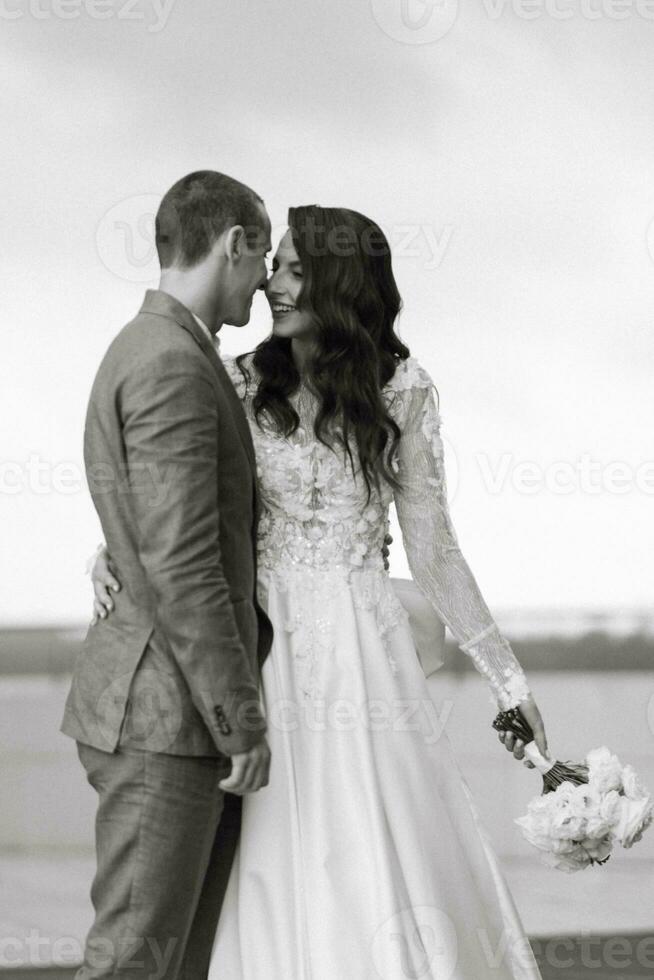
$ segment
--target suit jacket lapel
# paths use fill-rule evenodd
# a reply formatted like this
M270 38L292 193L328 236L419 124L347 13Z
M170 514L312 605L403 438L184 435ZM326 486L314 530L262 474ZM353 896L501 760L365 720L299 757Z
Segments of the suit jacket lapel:
M206 335L189 310L175 298L160 290L147 290L141 311L164 316L174 320L192 335L210 361L233 410L234 419L242 442L246 451L253 473L256 474L256 457L248 421L239 397L220 358Z

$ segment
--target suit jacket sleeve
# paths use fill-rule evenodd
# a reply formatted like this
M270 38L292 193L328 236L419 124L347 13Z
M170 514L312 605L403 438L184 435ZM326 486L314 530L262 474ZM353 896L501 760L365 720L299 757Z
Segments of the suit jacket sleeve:
M139 556L155 594L158 624L165 634L191 692L192 700L209 728L219 751L229 755L246 750L260 740L266 729L257 684L241 642L228 586L222 568L216 488L219 477L218 408L212 380L198 369L197 361L175 352L132 373L121 389L121 409L129 486L138 528Z

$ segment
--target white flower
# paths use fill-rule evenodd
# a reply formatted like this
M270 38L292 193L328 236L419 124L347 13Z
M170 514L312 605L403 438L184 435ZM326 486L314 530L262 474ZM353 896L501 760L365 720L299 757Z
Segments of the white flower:
M591 864L591 859L585 850L581 845L577 845L573 850L566 854L554 854L550 853L542 856L543 862L549 866L567 873L573 873L583 869Z
M600 838L590 837L585 838L581 843L581 845L589 856L595 860L602 861L606 859L612 851L613 844L610 835L605 835Z
M580 788L564 782L555 792L539 796L530 801L527 815L514 821L521 827L526 840L539 849L559 854L573 851L577 845L577 840L586 835L584 797L576 792Z
M592 797L587 820L587 833L590 838L603 838L611 831L619 816L621 796L617 791L611 790L602 797Z
M553 831L558 835L560 839L579 840L585 836L587 832L587 825L585 817L574 815L570 813L563 815L553 824Z
M566 804L570 814L576 817L581 817L586 818L588 814L591 801L588 784L575 785L566 781L562 786L570 787L566 797Z
M623 847L628 848L640 840L645 829L651 824L653 817L653 805L650 796L635 800L625 796L621 798L620 805L619 821L615 829L615 833Z
M642 799L648 795L646 789L639 780L636 771L632 765L626 764L622 771L622 778L623 792L628 798L636 800Z
M532 845L540 850L546 851L550 850L552 842L550 837L548 824L545 820L540 822L531 815L520 817L513 821L522 828L523 835Z
M586 761L589 768L589 781L592 791L598 795L603 795L611 790L622 790L622 765L619 759L607 747L603 746L587 752Z

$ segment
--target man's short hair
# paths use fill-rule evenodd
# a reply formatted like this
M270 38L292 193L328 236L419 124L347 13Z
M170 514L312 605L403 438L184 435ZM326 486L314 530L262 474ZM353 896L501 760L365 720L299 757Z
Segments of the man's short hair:
M229 176L213 171L196 171L182 178L173 185L163 197L156 216L156 247L162 269L175 265L184 268L192 267L204 259L222 233L235 225L242 225L246 232L248 246L253 247L264 230L264 221L261 211L263 200L250 188Z

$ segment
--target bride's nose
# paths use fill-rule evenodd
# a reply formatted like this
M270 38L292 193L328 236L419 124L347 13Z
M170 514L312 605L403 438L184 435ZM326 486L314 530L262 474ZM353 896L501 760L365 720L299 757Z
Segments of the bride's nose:
M280 301L281 295L279 289L276 288L276 273L272 271L264 287L267 298L271 300L275 299Z

